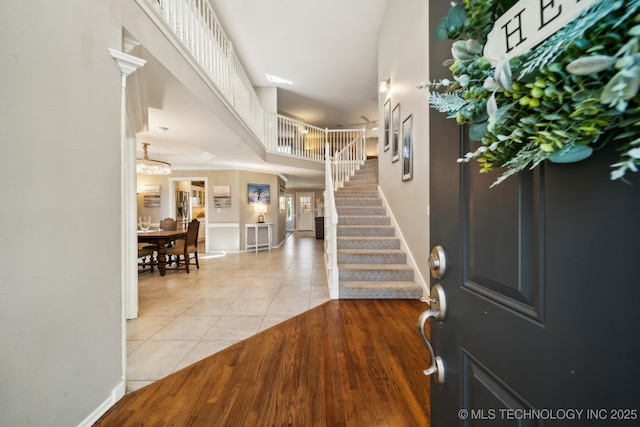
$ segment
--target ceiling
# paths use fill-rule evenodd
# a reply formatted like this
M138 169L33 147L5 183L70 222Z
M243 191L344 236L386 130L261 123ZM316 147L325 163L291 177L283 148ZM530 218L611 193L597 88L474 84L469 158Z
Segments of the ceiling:
M278 88L278 112L321 128L360 128L377 119L377 35L389 0L209 0L253 86ZM171 162L175 169L205 170L210 169L239 169L283 174L288 180L287 187L309 187L323 185L322 172L267 163L219 119L148 53L143 56L148 61L144 68L149 88L149 130L140 135L139 141L150 142L149 157ZM293 84L269 82L267 75L287 80ZM137 155L143 155L141 145Z

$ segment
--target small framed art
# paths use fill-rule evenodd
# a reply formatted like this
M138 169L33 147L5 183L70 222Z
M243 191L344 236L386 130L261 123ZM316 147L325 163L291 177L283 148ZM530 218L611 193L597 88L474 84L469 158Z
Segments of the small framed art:
M391 115L390 106L390 99L387 99L384 105L384 126L383 139L384 143L383 148L384 151L388 151L390 147L390 113Z
M270 204L270 185L256 184L248 184L248 203Z
M411 114L402 122L402 181L412 180L413 170L413 159L412 136L412 124L413 118Z
M395 162L399 160L400 129L401 124L400 119L400 104L397 104L394 108L392 113L391 124L391 132L392 158L392 162Z

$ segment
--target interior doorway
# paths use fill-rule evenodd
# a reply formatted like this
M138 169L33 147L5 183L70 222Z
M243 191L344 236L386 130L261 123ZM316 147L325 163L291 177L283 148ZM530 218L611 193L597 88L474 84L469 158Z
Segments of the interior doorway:
M296 193L297 203L296 201L297 221L297 231L314 231L314 193Z
M208 179L205 177L172 177L169 181L169 217L176 219L179 227L186 227L191 220L196 219L200 221L200 226L198 236L198 251L203 253L207 252L207 247L206 243L208 239L207 214Z
M295 231L294 207L293 204L293 196L288 193L285 197L285 211L286 215L285 219L286 223L285 222L285 227L287 231Z

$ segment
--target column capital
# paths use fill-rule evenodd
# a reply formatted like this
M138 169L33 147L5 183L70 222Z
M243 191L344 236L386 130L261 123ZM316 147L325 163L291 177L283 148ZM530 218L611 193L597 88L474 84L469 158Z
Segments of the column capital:
M123 78L128 76L139 68L145 65L146 61L140 58L109 48L109 51L111 55L116 61L121 69L122 74Z

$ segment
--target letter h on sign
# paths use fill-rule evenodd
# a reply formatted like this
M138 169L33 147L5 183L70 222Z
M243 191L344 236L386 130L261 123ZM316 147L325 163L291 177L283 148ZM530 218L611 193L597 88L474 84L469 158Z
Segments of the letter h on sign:
M506 22L502 27L505 32L505 39L507 48L506 53L508 53L527 39L526 37L523 37L522 26L522 21L521 14L527 9L522 9L515 17L517 20L517 27L513 31L509 32L508 26L512 21ZM519 41L512 47L509 42L510 37L517 32L518 34Z

